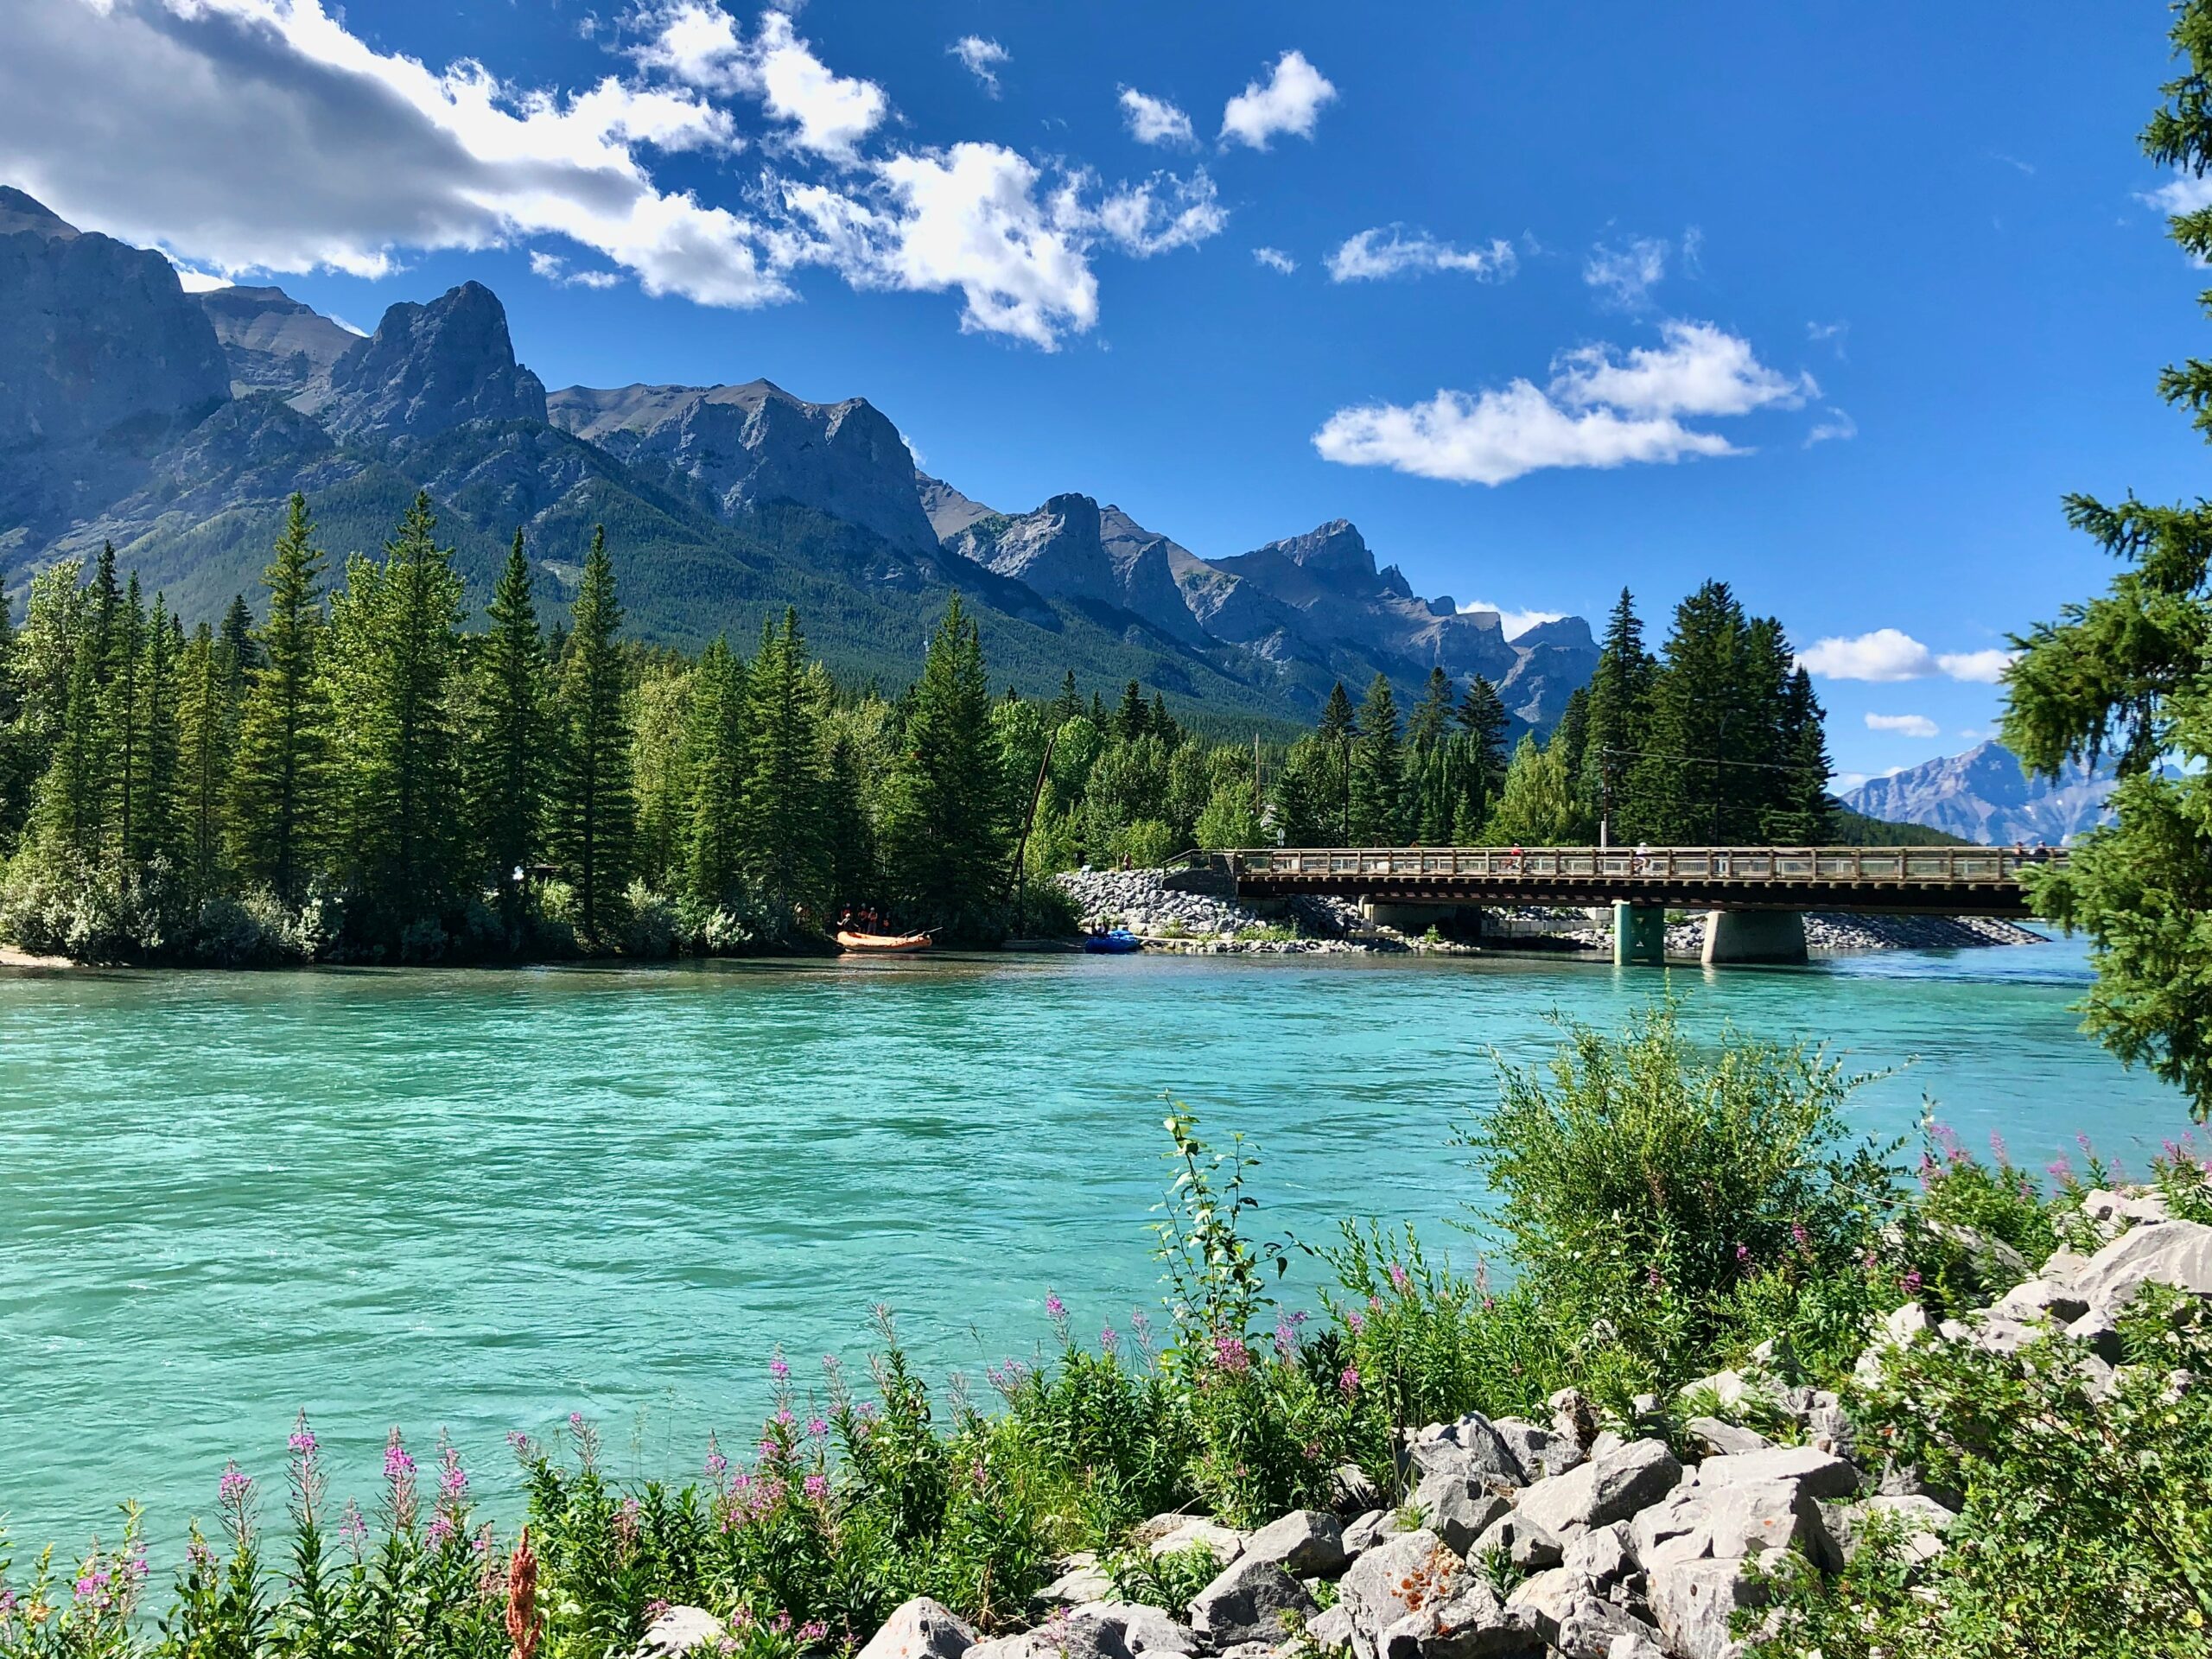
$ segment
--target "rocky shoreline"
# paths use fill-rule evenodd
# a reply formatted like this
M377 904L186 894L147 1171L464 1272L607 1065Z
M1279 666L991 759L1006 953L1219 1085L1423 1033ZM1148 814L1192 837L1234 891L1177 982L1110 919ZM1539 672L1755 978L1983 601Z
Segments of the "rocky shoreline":
M1522 949L1579 955L1611 952L1611 923L1585 918L1578 912L1523 909L1496 912L1516 931L1475 944L1370 923L1354 903L1339 898L1306 895L1287 901L1281 914L1268 914L1237 900L1170 887L1167 870L1084 870L1062 874L1054 879L1077 905L1085 931L1124 926L1145 940L1147 948L1174 953L1276 955L1376 953L1462 954ZM1949 949L2046 943L2043 935L1996 918L1808 914L1804 918L1808 949L1815 955L1902 950ZM1674 924L1667 931L1668 955L1694 959L1700 954L1704 931L1702 919Z
M1843 1394L1783 1382L1770 1342L1742 1366L1688 1382L1669 1400L1638 1395L1632 1421L1606 1421L1577 1389L1552 1395L1550 1423L1476 1414L1405 1433L1405 1501L1392 1508L1355 1467L1338 1471L1334 1510L1297 1510L1249 1532L1197 1515L1161 1516L1139 1528L1130 1544L1156 1558L1206 1548L1215 1576L1174 1610L1118 1599L1096 1556L1072 1556L1031 1609L1032 1628L988 1637L927 1597L905 1602L860 1650L859 1659L1318 1659L1347 1652L1357 1659L1737 1659L1747 1644L1735 1623L1763 1621L1770 1574L1793 1553L1823 1574L1840 1572L1873 1536L1897 1541L1910 1572L1943 1555L1963 1501L1859 1439ZM2119 1387L2119 1318L2146 1286L2212 1298L2212 1227L2173 1217L2154 1190L2091 1191L2082 1207L2101 1244L2091 1255L2061 1248L2035 1270L2003 1244L1975 1236L1997 1282L2021 1279L1987 1307L1936 1324L1916 1300L1891 1312L1856 1366L1858 1380L1878 1384L1900 1353L1917 1344L1966 1344L2001 1355L2052 1337L2093 1395ZM728 1632L703 1609L672 1608L654 1622L638 1659L716 1651Z

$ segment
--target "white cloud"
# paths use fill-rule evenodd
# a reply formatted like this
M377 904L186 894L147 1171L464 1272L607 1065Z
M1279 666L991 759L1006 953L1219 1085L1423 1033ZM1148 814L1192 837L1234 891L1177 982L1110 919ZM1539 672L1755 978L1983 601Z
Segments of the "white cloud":
M2190 213L2212 206L2212 175L2196 175L2177 172L2168 182L2150 191L2139 193L2138 199L2172 217Z
M1226 226L1228 213L1220 207L1213 181L1201 167L1188 180L1157 173L1140 185L1122 187L1104 197L1095 209L1084 210L1071 204L1064 210L1068 225L1075 228L1094 224L1117 248L1141 258L1193 245L1218 233ZM1073 188L1089 181L1080 177Z
M1367 229L1347 239L1329 256L1326 264L1333 282L1381 279L1402 274L1433 271L1462 271L1486 279L1509 277L1517 267L1517 257L1510 243L1495 239L1485 247L1461 250L1417 230L1409 232L1396 226Z
M320 0L51 0L10 18L0 64L0 172L76 222L163 250L200 280L327 268L379 278L422 252L536 244L533 268L548 280L602 288L632 275L645 292L735 307L791 301L795 269L824 265L855 287L960 292L963 326L1048 345L1097 319L1096 253L1158 254L1217 235L1227 219L1210 178L1161 176L1107 188L1082 168L1033 162L995 144L864 155L861 143L889 120L882 89L830 71L779 10L747 36L719 5L650 0L624 20L634 69L574 92L511 85L473 60L441 69L365 45ZM736 152L746 143L728 99L758 100L779 162L728 208L656 183L652 172L671 151Z
M1637 238L1621 247L1595 246L1586 261L1582 276L1586 285L1599 289L1610 302L1622 309L1642 310L1649 302L1650 289L1663 278L1670 248L1664 239Z
M1119 90L1119 100L1130 134L1140 142L1149 144L1188 145L1196 142L1191 118L1173 102L1152 97L1125 86Z
M1226 103L1219 137L1224 144L1235 141L1264 151L1275 134L1290 133L1311 139L1320 108L1336 98L1336 88L1297 50L1287 50L1278 59L1265 86L1255 80Z
M1827 410L1827 418L1815 423L1808 432L1803 444L1808 448L1827 441L1847 441L1856 437L1858 431L1855 421L1845 410L1831 406Z
M1297 261L1286 251L1269 246L1261 246L1252 249L1253 258L1261 265L1281 274L1293 274L1298 268Z
M957 58L983 87L988 96L995 99L1001 95L1001 86L996 73L997 67L1009 60L1010 54L996 40L969 35L962 37L947 48L948 54Z
M1808 375L1792 379L1759 362L1748 341L1711 323L1672 320L1662 323L1662 346L1635 348L1621 359L1604 345L1578 348L1562 355L1552 386L1553 396L1573 406L1603 404L1639 415L1733 416L1769 406L1795 407L1817 388Z
M1741 415L1763 407L1795 405L1809 383L1789 379L1760 363L1746 341L1706 323L1671 321L1662 326L1662 346L1632 350L1624 359L1603 346L1578 348L1559 356L1548 389L1522 378L1475 395L1441 390L1429 402L1409 407L1377 404L1339 410L1323 426L1313 440L1323 458L1351 465L1383 465L1425 477L1497 485L1546 468L1610 468L1630 463L1670 463L1688 456L1721 456L1742 453L1723 435L1684 426L1681 417Z
M1567 613L1540 610L1525 610L1510 608L1484 601L1472 601L1459 605L1457 609L1463 614L1482 612L1493 612L1499 614L1503 635L1510 641L1537 626L1560 620Z
M805 41L798 38L789 16L772 10L763 16L754 57L765 107L772 114L797 124L796 143L834 161L851 161L855 145L883 121L889 105L883 89L867 80L837 76L821 62Z
M1831 637L1821 639L1797 656L1796 664L1827 679L1889 683L1925 677L1936 671L1934 654L1923 644L1898 629L1885 627L1853 638Z
M1865 722L1868 729L1921 739L1929 739L1937 736L1940 729L1935 721L1924 715L1915 714L1888 715L1869 712L1865 716Z
M1830 345L1839 360L1846 359L1846 341L1849 326L1847 321L1839 320L1830 322L1808 321L1807 325L1807 339L1809 343Z
M1440 390L1430 402L1408 407L1381 404L1343 409L1330 416L1313 440L1322 458L1348 465L1380 465L1425 477L1497 485L1545 467L1615 467L1630 462L1671 462L1688 454L1722 455L1737 453L1724 437L1688 429L1673 419L1634 419L1611 409L1595 408L1572 414L1526 379L1516 379L1507 386L1475 396Z
M1954 680L1978 683L1999 684L2018 653L2008 650L1991 648L1971 652L1940 654L1936 660L1942 671Z
M172 264L181 288L187 293L201 293L232 285L228 276L200 270L172 260Z
M534 235L563 236L634 272L648 292L680 294L705 303L747 306L787 297L788 289L760 257L757 227L746 217L654 186L643 151L734 148L739 142L729 116L692 92L632 86L611 78L570 96L512 87L474 62L434 72L415 59L374 51L314 0L54 0L12 13L0 68L0 171L67 217L229 274L334 268L368 277L391 273L402 251L483 248Z
M1874 683L1897 683L1941 675L1967 683L1998 683L2016 654L1998 647L1961 653L1938 653L1900 630L1886 626L1856 637L1826 637L1797 656L1797 664L1824 678Z

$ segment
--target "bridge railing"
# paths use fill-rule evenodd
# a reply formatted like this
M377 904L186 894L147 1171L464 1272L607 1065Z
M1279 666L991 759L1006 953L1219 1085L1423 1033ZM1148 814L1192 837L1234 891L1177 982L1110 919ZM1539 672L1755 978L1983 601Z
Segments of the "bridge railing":
M1971 847L1671 847L1647 848L1546 847L1542 848L1313 848L1238 849L1217 855L1239 875L1441 877L1508 880L1560 880L1669 881L1977 883L2012 881L2024 866L2064 859L2061 850Z

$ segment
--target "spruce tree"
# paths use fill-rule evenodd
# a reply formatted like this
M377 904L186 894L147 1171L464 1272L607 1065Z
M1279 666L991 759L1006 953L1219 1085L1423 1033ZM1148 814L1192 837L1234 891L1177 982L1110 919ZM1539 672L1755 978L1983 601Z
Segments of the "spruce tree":
M594 533L571 613L572 628L558 685L556 712L562 737L561 770L555 798L555 846L576 895L581 931L588 942L601 944L616 921L630 874L634 823L627 703L628 677L615 638L622 615L602 525Z
M243 594L234 595L223 616L217 636L233 678L231 693L234 706L243 708L252 673L266 664L261 642L254 628L252 613Z
M694 677L688 746L693 800L685 864L688 895L702 909L713 910L730 904L741 890L743 864L741 835L747 751L745 671L720 635L703 652Z
M1763 702L1755 693L1756 671L1746 617L1726 583L1709 581L1678 606L1662 667L1655 678L1643 751L1630 772L1630 785L1643 817L1641 837L1673 844L1732 844L1756 840L1760 802L1755 786L1745 785L1745 764L1771 759Z
M823 898L825 854L818 709L795 610L787 608L780 628L765 627L760 650L745 676L747 760L741 797L741 839L746 878L755 893L774 904L795 909L810 907Z
M287 521L264 577L269 594L266 622L252 648L258 665L250 671L241 709L227 822L230 860L244 880L269 887L286 905L297 905L316 866L323 834L330 734L327 691L321 672L325 627L318 584L324 567L303 494L295 493L288 504ZM227 647L214 658L234 675L238 666Z
M1558 759L1574 809L1565 840L1580 842L1594 835L1594 823L1583 808L1574 785L1582 773L1586 757L1589 707L1587 687L1580 687L1572 692L1545 747L1558 750Z
M103 824L112 860L124 869L135 866L143 855L141 839L148 737L147 702L143 677L148 646L148 620L137 575L134 569L108 628L100 718L105 764Z
M897 895L918 918L949 925L1000 896L1006 880L1008 837L999 756L991 726L979 630L964 612L956 592L932 639L905 721L903 738L886 785L881 830L887 878Z
M238 716L229 645L202 622L185 650L181 664L178 716L180 859L188 893L196 902L212 896L223 888L231 776L238 744Z
M139 673L143 714L143 769L138 808L137 857L146 861L160 861L174 870L181 861L179 683L179 631L161 593L156 592L146 630L143 665Z
M1440 666L1433 666L1425 684L1423 694L1408 719L1406 734L1408 745L1414 753L1424 757L1434 750L1446 734L1452 713L1454 701L1452 679Z
M1588 710L1580 765L1575 782L1582 809L1593 821L1605 825L1611 840L1634 840L1644 833L1643 814L1628 788L1636 753L1643 746L1655 664L1643 643L1643 631L1630 592L1624 587L1611 613L1589 690Z
M463 838L459 817L461 744L454 702L464 582L453 565L453 549L439 547L429 496L418 492L378 560L358 555L348 562L346 587L333 601L328 675L337 721L343 855L375 925L391 937L441 912L454 893Z
M1336 743L1349 741L1354 729L1355 719L1353 709L1341 680L1335 682L1325 702L1315 734L1325 742Z
M1113 740L1124 742L1132 741L1147 734L1151 727L1151 711L1144 698L1139 681L1132 680L1127 683L1122 700L1113 715L1109 734Z
M1786 770L1777 774L1781 780L1777 803L1767 814L1764 838L1774 844L1808 846L1827 845L1834 835L1834 806L1827 787L1833 765L1825 744L1824 715L1807 671L1799 666L1791 673L1787 686L1780 751Z
M475 654L477 724L472 734L469 771L471 811L480 863L504 894L519 895L514 873L537 862L543 817L549 735L545 657L521 530L518 530L487 610L489 626Z
M1508 764L1504 742L1511 720L1493 683L1478 674L1471 679L1459 707L1458 718L1469 742L1467 791L1468 809L1472 825L1484 825L1503 786ZM1464 839L1455 829L1455 840Z
M1387 676L1377 672L1360 708L1351 760L1348 839L1355 845L1395 845L1403 840L1403 754L1399 715Z
M1074 672L1071 668L1065 672L1060 691L1050 707L1047 718L1047 729L1056 731L1063 725L1082 714L1083 709Z

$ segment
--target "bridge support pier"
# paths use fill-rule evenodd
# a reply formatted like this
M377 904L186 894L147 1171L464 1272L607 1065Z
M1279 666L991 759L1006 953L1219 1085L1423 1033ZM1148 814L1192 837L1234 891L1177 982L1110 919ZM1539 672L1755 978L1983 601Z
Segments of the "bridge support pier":
M1361 909L1370 924L1391 927L1408 934L1418 935L1454 916L1460 907L1457 905L1404 903L1366 898L1361 899Z
M1664 965L1665 957L1666 913L1664 908L1617 901L1612 907L1616 965L1622 966L1635 964Z
M1757 963L1802 963L1808 960L1802 913L1785 910L1745 911L1709 911L1700 960L1707 965Z

